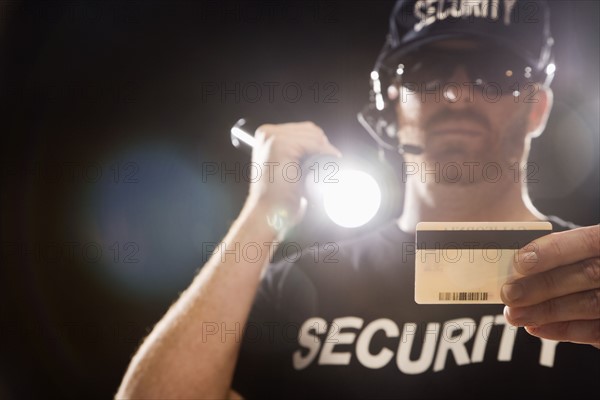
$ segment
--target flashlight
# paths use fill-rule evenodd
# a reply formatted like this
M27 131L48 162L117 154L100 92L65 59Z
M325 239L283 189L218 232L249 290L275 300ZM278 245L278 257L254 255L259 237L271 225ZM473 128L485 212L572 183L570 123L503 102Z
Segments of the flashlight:
M325 213L331 221L340 226L347 228L356 228L368 223L377 213L381 205L382 194L377 180L358 166L347 160L342 161L331 156L319 154L314 154L300 159L300 166L304 188L304 197L310 202L316 202L320 204ZM241 118L231 128L231 142L234 147L250 153L256 144L254 133L257 127L250 123L245 118Z

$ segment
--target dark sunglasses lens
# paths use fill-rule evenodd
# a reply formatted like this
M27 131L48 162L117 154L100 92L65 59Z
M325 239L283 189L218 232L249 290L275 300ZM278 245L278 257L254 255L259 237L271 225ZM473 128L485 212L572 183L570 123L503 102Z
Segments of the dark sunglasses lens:
M473 81L484 85L493 86L502 90L502 94L511 94L516 90L520 90L526 85L534 82L534 71L525 62L514 57L507 56L505 57L491 57L491 54L489 58L481 58L473 61L466 66L470 77Z
M409 60L404 64L399 65L403 71L401 78L401 84L405 87L411 90L421 92L419 91L431 90L444 84L450 77L453 69L448 67L448 61L437 58L427 57L412 62Z
M514 55L501 51L491 49L487 51L458 52L424 51L404 59L399 66L401 85L411 90L421 92L429 90L441 89L445 84L472 85L480 87L492 86L503 95L509 95L516 91L522 90L536 80L535 72L525 61ZM460 65L465 66L468 76L469 82L449 82L453 74Z

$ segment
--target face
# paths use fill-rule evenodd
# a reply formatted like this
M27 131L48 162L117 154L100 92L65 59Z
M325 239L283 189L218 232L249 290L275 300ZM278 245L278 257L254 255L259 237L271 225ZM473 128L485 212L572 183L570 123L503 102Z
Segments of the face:
M460 183L471 184L485 178L484 174L473 173L473 168L482 168L490 163L496 163L504 169L522 163L527 157L530 136L543 129L548 111L547 95L539 85L523 88L519 94L500 89L495 83L473 86L474 77L469 76L468 68L454 61L454 67L450 77L443 82L426 90L416 91L414 86L399 86L396 92L393 87L389 92L391 98L396 97L396 108L399 127L398 135L401 143L418 144L425 148L425 152L419 156L405 155L405 161L426 162L428 170L442 168L453 162L452 172L448 177L453 183L457 183L456 165L462 169ZM472 55L480 49L480 45L466 41L447 41L432 45L434 51L447 54L456 53L458 58L462 54ZM442 172L440 176L443 184L445 176ZM502 60L497 60L498 65L502 65Z

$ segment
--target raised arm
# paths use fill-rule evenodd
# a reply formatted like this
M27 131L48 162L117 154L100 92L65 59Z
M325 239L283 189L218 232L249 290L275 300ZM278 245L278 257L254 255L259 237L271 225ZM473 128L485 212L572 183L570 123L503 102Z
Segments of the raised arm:
M314 153L340 154L328 141L322 130L311 122L275 125L263 125L256 131L257 143L253 153L253 160L260 168L261 178L253 179L245 206L221 243L190 285L156 325L132 359L116 396L117 399L137 398L228 398L240 344L231 334L222 339L220 334L214 334L216 329L240 329L245 325L263 270L267 267L278 232L273 226L273 214L286 209L291 224L298 221L302 214L300 184L286 179L281 172L286 163L298 163L303 156ZM261 248L260 256L247 261L241 251L248 243Z

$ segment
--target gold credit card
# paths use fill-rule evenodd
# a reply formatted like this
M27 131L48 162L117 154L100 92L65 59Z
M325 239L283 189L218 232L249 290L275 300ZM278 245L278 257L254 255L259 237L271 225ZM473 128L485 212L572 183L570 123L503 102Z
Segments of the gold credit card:
M415 301L419 304L502 304L500 296L501 287L509 278L520 276L513 268L513 262L519 249L536 239L552 232L551 222L422 222L417 224L416 231L415 282Z

